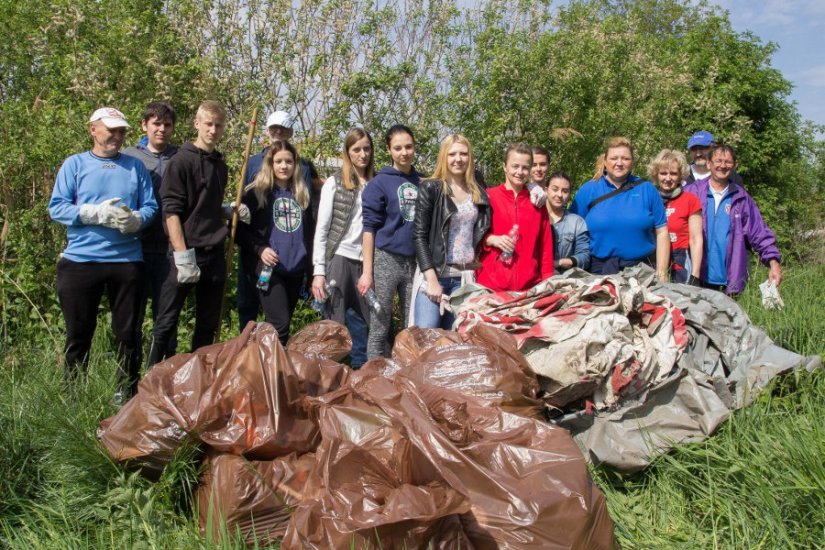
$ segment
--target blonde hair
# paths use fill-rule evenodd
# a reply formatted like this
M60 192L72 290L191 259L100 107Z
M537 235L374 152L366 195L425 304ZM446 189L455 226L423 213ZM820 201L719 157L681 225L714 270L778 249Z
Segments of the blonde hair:
M272 142L264 156L261 168L253 181L246 189L254 189L259 208L263 208L268 196L275 184L275 179L272 162L276 153L286 150L292 154L295 168L287 186L294 196L296 201L303 210L308 208L310 201L310 194L301 174L300 160L296 150L292 144L287 141L277 140Z
M624 147L628 148L631 154L631 160L635 161L635 153L631 142L628 138L621 136L612 136L606 141L603 153L597 156L594 168L594 173L593 180L596 181L600 179L604 173L606 157L609 150L616 148Z
M366 137L370 145L370 160L365 172L365 176L368 181L372 179L375 175L374 164L374 145L371 135L365 130L361 128L352 128L347 134L344 139L343 146L343 162L341 171L343 187L348 190L352 190L359 186L359 180L357 172L352 164L349 155L349 148L353 146L358 141Z
M220 102L212 100L205 100L199 105L196 113L196 117L199 118L206 114L212 115L214 117L226 118L226 111Z
M677 163L681 179L685 179L688 175L689 171L689 167L685 156L682 152L668 149L662 149L648 165L648 175L650 179L654 184L658 185L658 173L663 168L669 168L673 161Z
M449 173L448 164L448 157L449 149L456 143L464 145L468 148L468 161L464 176L464 180L469 190L474 203L479 203L481 199L480 187L475 178L474 162L471 144L467 138L460 134L450 134L442 141L436 162L436 166L431 178L442 182L442 190L445 195L449 195L449 186L447 182L447 178Z

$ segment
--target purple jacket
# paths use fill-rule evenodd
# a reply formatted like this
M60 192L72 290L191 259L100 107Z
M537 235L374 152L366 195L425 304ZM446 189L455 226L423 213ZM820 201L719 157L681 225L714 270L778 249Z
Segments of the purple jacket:
M767 265L772 258L780 262L781 256L776 244L776 234L769 229L752 197L740 185L730 182L731 202L731 222L726 254L727 294L736 294L743 291L748 278L749 256L749 248L757 252L761 261ZM684 190L694 193L700 200L703 213L703 230L707 244L707 207L710 177L685 185ZM702 273L703 277L707 270L706 255L703 259Z

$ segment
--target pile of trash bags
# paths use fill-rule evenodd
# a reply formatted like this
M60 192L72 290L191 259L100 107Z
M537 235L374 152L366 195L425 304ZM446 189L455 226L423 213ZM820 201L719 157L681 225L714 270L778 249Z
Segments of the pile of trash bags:
M761 329L753 325L736 301L716 291L677 284L657 283L650 268L642 266L628 269L615 276L594 276L575 268L523 292L493 292L477 285L463 287L452 302L457 314L456 327L460 334L482 325L496 327L513 335L539 382L548 417L555 424L569 429L589 461L625 472L638 471L675 444L700 441L711 435L733 410L749 405L774 376L795 368L821 368L819 356L804 357L776 346Z
M269 324L250 324L238 338L172 358L155 366L140 383L138 394L115 415L101 422L97 436L111 456L156 478L184 442L196 441L203 453L206 467L196 496L202 529L214 540L239 532L249 546L279 541L281 548L614 548L613 529L602 494L591 480L584 457L566 429L544 422L539 384L512 336L482 324L459 333L411 328L397 336L391 359L377 359L355 372L339 362L352 345L345 327L327 320L306 327L289 341L286 351L279 343L277 332Z
M587 463L604 464L623 472L637 471L677 443L700 441L711 435L733 410L748 405L773 377L794 368L821 368L820 357L803 357L775 345L730 298L714 291L655 281L652 270L640 266L614 276L596 276L574 269L523 292L494 292L476 285L466 285L450 298L456 317L455 331L410 328L396 337L391 359L375 359L356 372L339 362L352 348L347 328L330 321L314 323L292 337L284 350L270 324L250 324L238 338L158 363L140 383L138 394L114 416L101 422L97 437L113 458L156 478L184 442L197 442L206 463L197 496L201 527L215 541L238 532L250 546L278 541L282 548L614 548L613 529L603 496L588 475Z

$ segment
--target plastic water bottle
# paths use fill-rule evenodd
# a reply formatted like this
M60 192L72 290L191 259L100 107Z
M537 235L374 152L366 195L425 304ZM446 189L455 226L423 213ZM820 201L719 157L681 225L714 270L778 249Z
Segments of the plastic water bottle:
M381 308L379 301L375 292L373 288L369 288L365 294L364 298L371 311L377 314L380 312Z
M257 289L264 291L268 290L270 282L274 267L272 266L264 266L260 274L256 285Z
M513 252L505 252L501 252L500 259L504 264L508 266L512 265L513 261ZM518 238L518 232L519 226L515 223L507 235L513 240L514 246Z
M325 293L325 297L321 300L313 300L312 307L315 311L317 311L322 318L326 318L327 309L326 305L333 290L336 286L336 282L333 278L326 283L324 287Z

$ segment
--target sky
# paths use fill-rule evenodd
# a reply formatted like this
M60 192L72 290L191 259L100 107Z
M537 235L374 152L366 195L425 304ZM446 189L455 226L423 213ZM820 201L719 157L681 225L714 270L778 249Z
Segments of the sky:
M772 66L781 72L794 86L790 99L795 101L802 118L825 126L825 0L710 0L729 12L729 18L734 29L739 32L750 31L763 42L774 42L779 48L772 57Z

